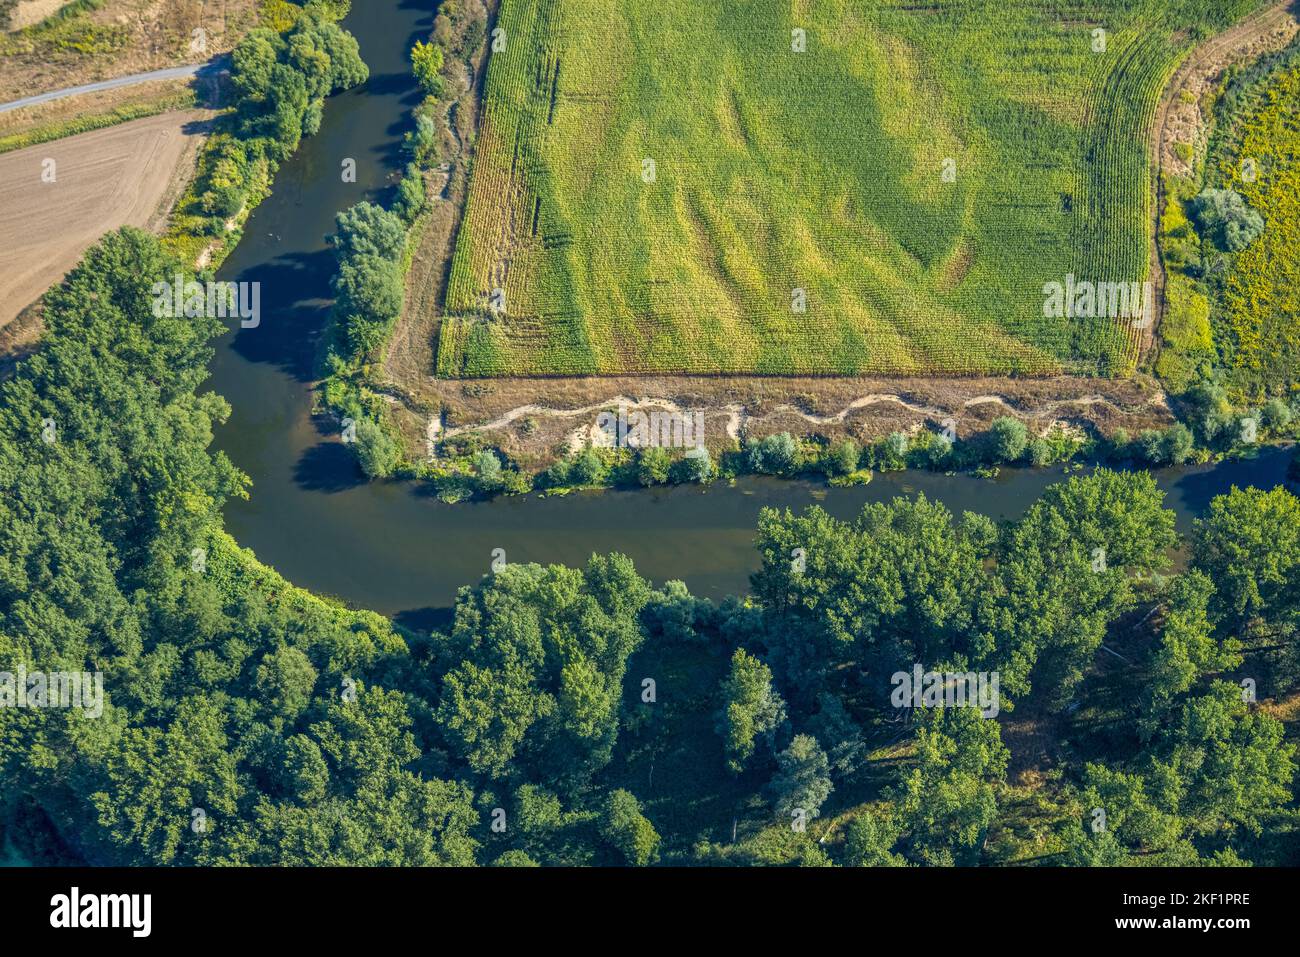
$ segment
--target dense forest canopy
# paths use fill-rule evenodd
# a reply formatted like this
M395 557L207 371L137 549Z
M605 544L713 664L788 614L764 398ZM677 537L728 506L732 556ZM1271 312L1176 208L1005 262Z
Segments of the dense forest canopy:
M102 672L106 703L98 719L73 709L0 707L0 799L6 836L34 860L115 864L830 863L860 865L984 863L1297 863L1294 749L1286 734L1300 670L1300 501L1287 489L1235 491L1214 501L1175 571L1173 519L1150 475L1101 470L1054 485L1019 521L1001 524L918 497L869 506L848 523L819 510L764 513L756 533L761 563L750 599L696 600L679 581L653 586L622 555L594 556L584 568L511 564L461 591L446 633L417 634L304 593L258 563L222 532L222 503L246 493L243 475L209 444L228 404L202 387L218 321L152 315L150 288L183 268L148 234L128 228L105 237L47 298L45 346L0 387L0 671ZM915 667L944 674L996 675L1001 698L994 717L974 707L898 707L890 681Z

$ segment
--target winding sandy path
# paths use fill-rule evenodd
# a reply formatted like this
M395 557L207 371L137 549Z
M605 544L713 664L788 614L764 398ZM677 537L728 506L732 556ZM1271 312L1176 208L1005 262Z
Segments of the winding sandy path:
M436 443L462 435L505 428L523 418L531 416L571 419L590 416L622 406L629 411L657 410L675 413L702 411L697 407L687 407L669 399L618 395L605 400L567 409L560 409L534 404L520 405L488 421L443 429L437 414L429 419L427 438L431 458ZM797 416L810 424L823 426L843 422L853 411L876 404L894 403L916 414L935 418L952 415L951 411L932 406L917 405L894 393L872 393L854 399L838 412L822 415L806 412L791 404L783 403L760 416L752 416L738 403L703 408L704 413L725 413L728 418L726 433L730 439L738 440L747 423L777 416ZM1021 417L1036 418L1052 415L1069 406L1107 405L1122 412L1119 406L1103 395L1098 394L1050 401L1031 408L1023 408L1003 395L985 394L965 399L960 406L965 409L985 404L998 404ZM582 426L571 438L570 447L579 447L591 438L595 425ZM1151 403L1161 403L1161 397L1152 397Z

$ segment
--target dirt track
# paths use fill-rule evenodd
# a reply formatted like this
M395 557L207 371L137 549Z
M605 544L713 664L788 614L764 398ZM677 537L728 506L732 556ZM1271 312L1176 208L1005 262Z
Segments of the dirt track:
M178 193L178 175L189 176L209 115L202 111L185 111L151 117L0 155L0 327L4 326L76 264L83 252L103 234L126 224L157 230ZM54 160L55 181L49 184L42 179L46 159Z

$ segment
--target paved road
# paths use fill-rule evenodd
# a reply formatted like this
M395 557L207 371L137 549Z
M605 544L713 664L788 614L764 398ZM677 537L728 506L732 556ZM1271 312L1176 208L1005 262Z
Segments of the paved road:
M31 96L0 105L0 113L69 96L129 86L145 82L174 79L182 79L200 74L215 73L227 66L229 58L225 56L220 56L206 63L164 69L121 77L104 81L72 87Z

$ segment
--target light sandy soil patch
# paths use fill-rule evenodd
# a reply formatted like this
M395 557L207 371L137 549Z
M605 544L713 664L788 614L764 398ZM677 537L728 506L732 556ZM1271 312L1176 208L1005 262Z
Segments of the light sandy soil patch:
M160 115L0 155L0 326L4 326L74 266L86 249L107 232L127 224L158 231L192 171L210 119L208 112L195 110ZM52 159L55 182L42 181Z
M71 0L19 0L10 16L7 29L13 31L37 24L49 16L55 13Z

